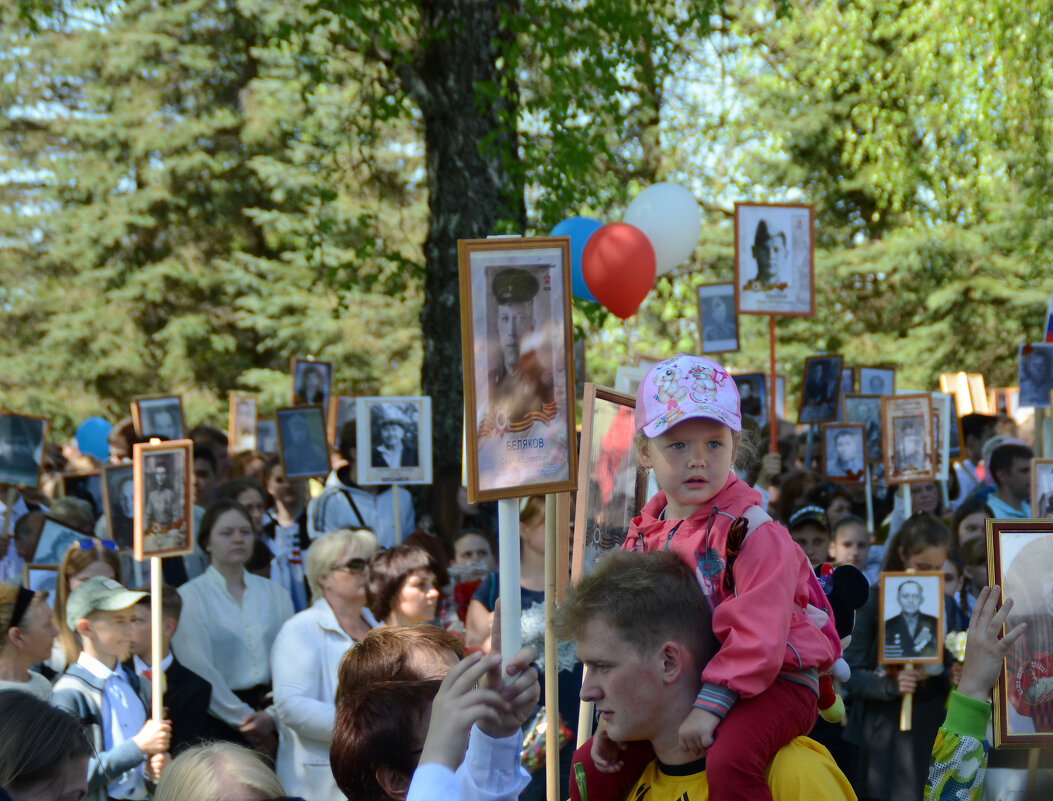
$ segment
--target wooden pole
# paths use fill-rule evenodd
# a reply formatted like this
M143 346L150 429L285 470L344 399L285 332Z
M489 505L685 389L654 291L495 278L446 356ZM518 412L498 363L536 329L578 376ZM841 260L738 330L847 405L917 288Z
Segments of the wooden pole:
M521 612L520 543L519 528L519 499L511 498L498 500L499 556L499 595L502 600L500 618L503 667L507 667L508 663L520 649L522 641L520 624Z
M869 463L865 463L865 492L866 514L866 519L868 531L872 536L875 532L874 519L874 510L872 492L871 471L871 467Z
M556 601L556 589L559 557L558 516L557 496L549 493L546 497L545 536L545 619L544 662L546 671L545 692L545 703L547 723L545 738L546 797L550 801L559 801L559 713L557 673L558 669L558 653L556 636L553 631L553 624Z
M594 706L594 702L580 701L579 706L578 729L576 748L580 748L593 735ZM589 669L586 666L583 670L583 683Z
M770 429L769 446L771 454L778 452L777 431L776 396L776 319L775 315L769 315L769 348L770 354L769 393L769 423Z
M402 543L402 536L400 514L399 494L400 485L394 484L392 488L394 523L394 542L396 546Z
M902 698L901 706L900 725L900 731L906 732L912 730L912 719L913 693L905 693ZM914 669L914 663L906 663L903 669L910 670Z
M151 593L150 611L151 615L151 717L156 721L164 720L163 707L163 679L164 675L162 667L163 624L162 615L162 566L160 557L150 557Z
M571 493L558 493L557 498L557 567L555 600L557 604L562 602L565 598L570 580L570 555Z

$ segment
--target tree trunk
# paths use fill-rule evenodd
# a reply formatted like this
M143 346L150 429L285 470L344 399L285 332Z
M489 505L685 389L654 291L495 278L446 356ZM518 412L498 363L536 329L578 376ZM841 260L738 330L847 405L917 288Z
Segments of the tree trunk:
M462 436L463 398L457 239L484 237L493 233L522 233L525 228L524 190L518 167L516 124L516 87L501 58L507 34L500 22L516 12L515 5L494 0L427 0L421 3L422 51L414 72L419 81L417 96L424 122L429 203L429 229L424 248L426 272L421 323L423 339L422 390L432 397L434 463L436 469L460 463Z

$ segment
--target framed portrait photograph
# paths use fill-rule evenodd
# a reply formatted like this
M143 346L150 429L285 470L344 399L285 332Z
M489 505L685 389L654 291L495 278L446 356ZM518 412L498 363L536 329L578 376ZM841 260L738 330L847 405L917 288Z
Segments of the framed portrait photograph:
M78 530L50 517L46 517L42 526L38 543L33 555L32 562L38 565L58 565L62 559L69 547L79 540L90 539L91 533Z
M432 463L431 398L426 397L372 397L358 398L356 412L357 438L357 475L359 484L430 484L432 479Z
M814 286L814 220L812 206L796 204L763 204L735 203L735 244L736 306L738 314L758 314L788 316L813 316L815 311Z
M856 368L848 366L842 368L840 390L842 396L856 391Z
M747 374L732 374L732 378L737 386L740 397L740 408L741 414L750 417L763 426L767 421L768 415L769 397L767 379L767 375L762 373L749 373Z
M944 642L943 587L943 572L889 572L880 574L879 595L880 624L877 661L884 664L923 663L942 663Z
M952 403L952 396L945 393L929 393L932 400L933 420L933 443L935 463L935 478L939 481L945 481L949 479L951 459L950 452L951 431L952 427L957 428L957 419L953 418Z
M932 430L933 418L931 397L927 392L913 395L881 396L882 407L883 453L886 482L892 484L935 480L935 468L933 450L934 435Z
M292 381L292 405L317 405L324 409L328 409L332 380L332 362L321 361L305 358L292 357L290 361L290 370Z
M188 554L194 551L193 537L192 440L181 440L154 444L136 443L133 447L133 469L136 505L133 544L134 557L138 562L147 558Z
M1001 387L988 389L988 401L989 413L997 415L1004 415L1013 418L1016 416L1019 405L1019 392L1017 387Z
M274 418L258 418L256 426L256 450L264 454L274 454L278 453L278 436L277 423Z
M972 406L972 411L978 413L989 414L988 398L983 375L978 373L965 373L966 381Z
M839 355L808 356L805 361L801 400L798 415L798 424L829 422L837 421L843 356Z
M327 476L330 470L329 446L322 407L312 405L278 409L276 415L278 434L278 450L287 479L292 480Z
M42 462L48 427L48 421L41 417L0 412L0 484L28 488L39 488Z
M53 565L25 563L22 569L22 585L35 592L49 592L49 604L53 604L53 597L57 588L58 572L58 564Z
M573 338L571 311L569 239L540 237L458 241L466 414L469 502L574 490L576 473Z
M228 430L228 447L231 454L257 449L257 399L253 396L232 393L229 397Z
M60 478L61 496L66 497L74 497L85 501L91 505L92 511L96 518L101 516L103 507L102 498L102 480L100 471L87 471L74 473L63 473Z
M860 394L871 395L895 395L895 369L880 367L858 367L858 385Z
M865 426L861 423L838 422L821 424L820 428L823 444L823 468L825 477L830 481L838 483L861 484L865 482Z
M843 412L842 417L844 422L859 423L864 426L865 454L867 462L871 464L877 464L882 462L882 452L881 397L877 395L851 394L843 396L842 401Z
M1007 520L987 519L989 583L1001 585L1004 598L1012 600L1014 605L1006 626L1027 623L1027 629L1015 643L1007 655L993 693L995 746L1049 746L1053 741L1053 598L1049 589L1053 586L1053 520Z
M177 395L159 395L155 396L145 396L134 398L131 405L134 428L137 435L144 438L156 437L165 440L178 440L183 438L185 428L181 397Z
M1050 401L1050 392L1053 388L1053 344L1039 343L1030 343L1019 345L1018 387L1019 391L1019 406L1048 409Z
M701 354L713 353L735 352L739 350L739 329L735 306L735 284L731 282L705 284L697 286L698 315L698 326L700 334Z
M574 539L571 573L573 582L590 572L596 560L605 552L620 547L631 523L646 499L647 478L636 462L633 444L635 429L635 397L586 382L582 418L582 434L578 474L580 483L575 510Z
M135 513L135 485L133 464L105 465L102 470L103 509L106 521L108 539L116 542L120 551L132 551L134 547Z
M616 368L615 385L615 391L625 393L635 397L640 383L642 382L650 368L649 366L642 367L621 365Z
M1031 508L1034 518L1053 519L1053 459L1041 458L1031 458Z
M334 449L338 449L340 433L346 423L356 421L357 398L353 396L339 395L333 395L330 400L328 424L330 439Z

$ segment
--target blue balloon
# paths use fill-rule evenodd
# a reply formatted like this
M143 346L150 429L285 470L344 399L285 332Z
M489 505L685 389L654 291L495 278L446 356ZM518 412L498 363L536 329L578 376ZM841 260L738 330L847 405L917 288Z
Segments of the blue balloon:
M91 417L82 422L76 431L75 436L78 449L81 453L93 456L101 461L106 462L109 458L109 451L108 436L112 427L110 423L101 417Z
M566 219L557 224L551 232L551 236L570 236L570 244L572 291L575 296L589 301L596 302L595 298L589 290L584 279L582 269L582 255L586 244L590 236L597 230L602 227L603 223L593 219L575 216Z

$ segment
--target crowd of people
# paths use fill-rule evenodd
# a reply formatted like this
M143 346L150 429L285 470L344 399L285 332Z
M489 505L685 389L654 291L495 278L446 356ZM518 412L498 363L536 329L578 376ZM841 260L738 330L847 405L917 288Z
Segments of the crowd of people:
M498 600L493 509L466 504L459 468L438 470L430 493L416 498L403 487L358 485L355 423L344 425L333 444L333 470L323 483L287 480L278 455L231 451L221 430L193 428L194 553L162 559L161 632L154 632L140 569L110 537L107 516L91 496L54 497L61 473L98 469L99 463L71 446L48 449L42 490L8 494L0 556L0 798L185 799L544 799L544 758L524 752L524 739L552 724L561 730L560 795L580 799L712 797L716 799L856 798L895 801L980 797L988 755L988 696L1007 654L1046 648L1041 598L998 601L999 589L988 587L985 519L1029 517L1031 450L1003 418L973 414L962 418L962 456L946 489L933 481L897 486L827 484L818 469L824 462L805 435L783 425L777 453L759 454L768 434L742 413L738 391L721 366L696 356L673 361L680 385L664 384L661 401L650 373L638 390L634 452L659 486L626 533L622 549L603 555L556 610L557 664L545 664L545 505L543 497L525 497L520 507L522 651L503 655L494 621ZM881 661L880 575L901 570L943 573L941 625L919 610L922 586L899 585L903 643L929 643L931 631L969 631L964 663L945 648L943 662L892 664ZM823 582L830 565L857 569L871 586L845 644ZM20 586L48 518L78 534L55 565L53 590ZM1053 702L1034 692L1014 699L1018 716L1049 732ZM831 674L847 708L842 719L817 721L819 688ZM110 462L126 462L137 437L129 421L110 431ZM579 699L595 704L594 735L575 752ZM163 720L149 716L153 671L163 672ZM558 682L559 709L543 709L541 685ZM900 710L904 695L913 698L913 726L901 731ZM152 665L153 637L160 639L162 664Z

